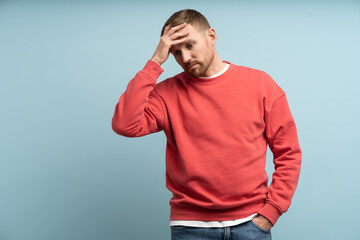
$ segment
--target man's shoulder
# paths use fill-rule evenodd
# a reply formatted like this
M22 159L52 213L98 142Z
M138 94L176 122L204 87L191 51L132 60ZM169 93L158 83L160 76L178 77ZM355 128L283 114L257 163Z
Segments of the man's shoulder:
M258 83L266 86L267 85L277 85L276 81L273 78L269 73L264 70L253 67L245 66L241 65L237 65L233 64L236 74L240 75L241 76L245 76L245 78L254 82L255 81Z
M226 62L232 65L234 70L242 72L243 74L247 74L264 75L269 75L266 72L260 69L253 67L243 65L235 64L231 62L225 61Z
M257 68L233 64L233 69L235 69L235 75L241 76L242 79L247 81L252 84L255 84L262 87L265 91L268 91L274 89L280 89L279 91L282 91L276 81L265 71Z
M184 85L185 77L184 72L182 72L170 77L169 77L159 82L155 85L155 89L158 93L171 92L174 90L175 90L180 87L184 87L185 83Z

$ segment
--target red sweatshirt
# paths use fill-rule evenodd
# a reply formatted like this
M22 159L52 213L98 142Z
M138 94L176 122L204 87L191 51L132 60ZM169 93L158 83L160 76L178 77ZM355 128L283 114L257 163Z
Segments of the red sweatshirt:
M230 63L229 69L219 76L211 79L194 78L184 72L156 84L163 69L150 59L129 83L125 91L121 96L116 106L112 122L112 129L118 134L128 137L139 137L163 130L167 137L166 156L166 186L173 194L170 203L171 209L170 220L224 221L243 218L255 213L259 213L269 219L274 225L281 214L287 211L298 182L302 155L298 140L296 125L290 110L285 93L268 74L263 71ZM272 151L275 169L270 186L265 168L267 143Z

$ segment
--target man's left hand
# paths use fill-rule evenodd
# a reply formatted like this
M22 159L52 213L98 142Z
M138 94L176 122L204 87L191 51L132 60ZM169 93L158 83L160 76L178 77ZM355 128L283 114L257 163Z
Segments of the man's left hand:
M258 226L264 229L270 230L273 226L273 225L268 219L261 215L259 215L253 219L253 222Z

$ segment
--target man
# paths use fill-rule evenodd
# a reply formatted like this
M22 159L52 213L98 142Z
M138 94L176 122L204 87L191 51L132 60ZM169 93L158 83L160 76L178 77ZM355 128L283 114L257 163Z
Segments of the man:
M129 83L116 106L112 122L112 129L118 134L128 137L139 137L163 130L167 137L166 160L166 187L172 192L170 222L172 239L271 239L271 229L278 219L289 207L298 182L302 155L298 140L296 127L284 92L269 75L260 70L236 65L227 61L222 61L215 48L216 34L204 16L195 10L186 9L175 13L165 23L161 33L161 38L153 56ZM163 71L161 65L168 59L170 52L185 71L156 84L158 78ZM271 184L267 185L268 179L265 169L267 143L273 153L275 168Z

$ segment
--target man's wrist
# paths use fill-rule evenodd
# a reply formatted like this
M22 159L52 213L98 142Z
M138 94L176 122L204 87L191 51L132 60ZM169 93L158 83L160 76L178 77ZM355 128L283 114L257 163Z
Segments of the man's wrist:
M275 224L278 219L282 214L282 213L279 209L269 202L267 202L262 209L260 209L257 213L261 215L266 217L274 226Z
M269 219L268 219L262 215L259 214L259 215L254 218L253 221L255 224L264 229L270 230L273 226L273 225Z
M258 217L264 218L263 219L268 221L271 225L272 226L273 226L272 222L267 218L264 216L260 214L258 214Z
M163 64L155 58L151 58L150 60L156 63L160 66Z

